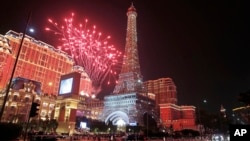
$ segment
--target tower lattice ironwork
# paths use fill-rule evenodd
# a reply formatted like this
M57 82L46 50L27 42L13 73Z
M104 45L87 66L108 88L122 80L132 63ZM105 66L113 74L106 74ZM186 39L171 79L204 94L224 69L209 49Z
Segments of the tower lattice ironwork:
M137 36L136 23L137 13L135 8L132 4L128 10L127 13L128 20L127 21L127 26L126 41L125 50L121 72L119 76L118 82L113 92L114 94L118 94L132 92L137 92L141 90L142 90L142 77L140 69L139 58L138 54L137 41Z

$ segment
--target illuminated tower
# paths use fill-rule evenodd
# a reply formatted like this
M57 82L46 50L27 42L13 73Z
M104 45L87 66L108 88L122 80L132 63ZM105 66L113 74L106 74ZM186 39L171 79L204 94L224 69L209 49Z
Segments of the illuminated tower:
M136 20L137 14L136 10L132 4L128 10L127 13L128 20L127 23L127 29L126 40L125 51L121 73L120 72L118 82L113 92L114 94L118 94L130 92L137 92L141 90L142 86L142 76L140 70L139 59L138 54L137 43L137 39Z
M109 124L111 122L115 125L121 125L120 123L132 126L138 125L148 127L149 124L151 128L156 127L159 118L155 109L155 101L149 98L143 89L142 75L141 75L138 55L137 42L136 20L137 14L136 10L132 4L128 9L127 14L128 19L127 24L127 31L126 38L125 51L123 61L123 65L119 77L118 82L112 94L104 97L104 106L102 114L100 119L105 121L106 124ZM153 122L146 122L145 119L146 119Z

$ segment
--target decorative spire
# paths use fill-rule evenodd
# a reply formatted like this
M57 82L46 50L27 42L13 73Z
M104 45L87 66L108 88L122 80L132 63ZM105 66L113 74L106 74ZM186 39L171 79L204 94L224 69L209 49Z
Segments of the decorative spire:
M133 2L132 2L130 7L128 8L128 12L131 11L137 12L136 11L136 10L133 4Z

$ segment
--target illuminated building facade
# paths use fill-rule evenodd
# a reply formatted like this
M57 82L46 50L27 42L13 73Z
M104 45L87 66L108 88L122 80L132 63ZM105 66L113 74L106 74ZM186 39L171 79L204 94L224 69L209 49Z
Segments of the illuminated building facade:
M4 112L2 117L2 121L7 122L15 122L13 123L22 122L27 122L29 117L30 108L32 103L32 98L37 99L38 94L37 93L33 91L34 87L35 86L31 83L26 83L25 85L24 83L24 88L19 90L13 90L15 89L10 90L8 101L5 106Z
M71 72L73 67L73 61L66 53L56 49L52 46L45 43L41 41L38 41L33 38L26 35L24 40L18 60L15 72L13 77L20 77L41 82L42 86L43 93L48 93L49 95L54 94L52 95L57 95L59 84L61 74L65 74ZM9 46L0 46L1 50L5 50L8 49L10 53L0 52L0 58L3 62L7 62L0 68L0 89L4 89L8 83L17 53L23 34L21 33L17 33L13 31L8 31L5 35L1 35L0 42L1 43L8 41Z
M172 126L173 130L192 129L193 129L197 130L195 121L196 117L195 112L195 107L193 106L178 106L177 103L177 93L176 86L172 79L170 78L162 78L155 80L151 80L144 82L144 86L147 90L149 94L155 94L156 108L159 110L160 114L160 118L162 122L162 123L165 127L169 127Z
M80 127L76 127L76 118L87 117L85 118L94 119L98 119L102 111L103 107L103 101L101 101L92 97L90 97L86 95L78 95L74 94L69 97L65 98L61 96L57 97L54 115L54 119L58 120L59 125L57 129L57 132L64 133L68 133L73 134L75 129Z
M54 115L56 102L56 96L52 95L41 95L39 98L37 95L37 101L35 101L35 102L40 104L39 109L39 113L38 117L43 120L50 119L54 119Z
M160 110L160 117L163 124L164 125L167 127L171 127L172 125L173 130L176 131L184 129L191 129L198 130L198 129L195 122L196 121L195 108L194 106L179 106L175 104L167 103L165 104L159 104Z
M62 75L60 79L60 83L59 90L56 102L55 112L54 114L54 118L58 121L59 125L56 132L60 132L64 133L68 132L72 135L74 132L75 127L76 123L76 118L79 116L83 116L78 114L84 110L86 111L87 107L86 100L85 102L84 96L89 96L88 92L87 94L86 92L88 91L87 88L85 92L83 92L79 89L83 88L80 86L81 82L85 82L86 80L88 83L88 80L84 75L83 71L81 71L81 67L75 67L73 72L66 74Z
M127 22L127 29L125 51L121 72L117 83L112 94L104 97L104 106L103 113L100 118L107 123L112 121L112 124L116 125L120 122L127 125L137 125L146 126L144 120L145 115L152 115L149 117L153 117L156 122L158 121L158 115L155 109L155 101L149 98L143 88L142 76L140 71L140 67L138 55L137 41L136 20L137 14L136 10L132 4L128 9L127 14L128 19Z
M76 115L78 107L79 102L80 104L79 95L73 94L75 95L71 95L71 97L69 97L65 98L61 96L57 97L55 109L54 118L55 119L57 120L59 124L57 130L57 132L64 133L70 133L70 135L72 135L74 131L75 127L76 119Z
M11 69L10 65L12 61L12 47L10 46L9 39L5 37L6 36L0 34L0 89L1 91L4 87L8 86L7 85L6 81L7 82L9 81L8 76L10 76L5 74L9 74L11 73ZM13 66L13 63L12 64Z
M88 98L86 102L86 108L87 106L86 110L87 110L84 115L88 118L93 119L99 119L99 118L102 113L104 105L103 106L103 101L95 98Z
M85 72L83 67L81 66L73 66L73 72L77 72L81 74L80 85L79 91L80 95L82 95L91 96L92 94L92 82L89 77L87 73Z
M26 79L27 80L23 83L19 81L20 82L14 82L12 87L9 93L9 97L7 102L6 103L2 119L2 121L7 122L17 123L20 122L27 122L29 117L29 114L32 102L33 101L36 103L40 104L38 113L37 117L32 117L42 119L44 120L48 118L49 119L53 118L53 114L55 103L56 96L52 96L44 95L35 90L37 86L37 82L36 84L35 81L28 80ZM18 86L23 86L21 87Z
M172 80L171 78L159 78L161 79L153 80L149 80L143 83L146 88L148 93L154 93L155 95L155 100L157 105L160 104L169 103L173 104L177 104L177 93L176 86Z
M15 90L11 88L9 93L8 100L5 107L6 113L4 110L3 121L10 121L13 114L13 106L19 110L14 113L23 114L22 118L19 118L19 121L26 121L28 116L28 111L30 108L32 97L37 97L34 100L40 104L39 118L43 119L48 118L53 118L58 119L61 123L65 123L67 127L66 128L67 130L74 131L75 116L76 110L78 106L79 101L79 94L91 95L91 85L92 83L83 68L79 66L74 66L74 61L66 53L56 49L52 46L45 43L41 41L38 41L26 35L23 43L17 63L15 72L13 78L19 78L19 77L38 82L41 84L41 93L31 94L25 93L20 89ZM0 78L1 106L2 104L6 90L6 86L9 81L10 77L17 54L18 49L22 38L23 33L17 33L10 30L4 35L0 35L0 58L1 62L0 71ZM73 97L65 98L60 97L57 99L53 96L58 96L59 85L61 76L73 72L77 72L81 73L79 90L77 91ZM13 102L12 99L13 96L17 97L18 101ZM24 106L26 111L19 112L22 106ZM8 113L12 108L11 117ZM29 94L29 101L30 103L26 102ZM55 104L56 106L55 110L54 110ZM23 100L24 96L26 99ZM65 109L61 111L60 109Z

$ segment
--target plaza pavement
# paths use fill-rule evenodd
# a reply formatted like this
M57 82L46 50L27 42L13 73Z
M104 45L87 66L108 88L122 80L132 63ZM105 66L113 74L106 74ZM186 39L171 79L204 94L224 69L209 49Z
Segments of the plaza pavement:
M205 139L180 139L166 138L165 141L207 141L211 141L213 140ZM60 139L56 141L94 141L93 139L88 139L90 140L84 139L71 140L69 139ZM147 140L150 141L164 141L163 139L149 139L151 140ZM122 141L122 139L121 138L117 138L116 141ZM102 139L99 141L110 141L107 139ZM95 141L98 141L96 139Z
M189 138L183 139L185 138L179 139L167 138L164 140L165 139L161 139L157 138L159 139L154 139L144 140L147 141L213 141L210 139L197 139L199 138L193 139L187 139ZM98 141L97 139L94 140L93 138L87 139L88 138L84 138L72 139L68 137L69 138L63 139L57 139L57 141ZM99 141L111 141L107 138L101 138ZM115 141L123 141L121 137L117 137ZM21 139L17 140L15 141L24 141ZM133 141L140 141L138 140L130 140ZM26 139L26 141L30 141L28 140Z

